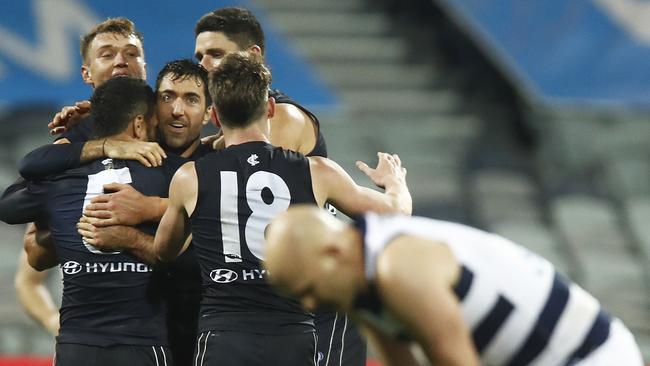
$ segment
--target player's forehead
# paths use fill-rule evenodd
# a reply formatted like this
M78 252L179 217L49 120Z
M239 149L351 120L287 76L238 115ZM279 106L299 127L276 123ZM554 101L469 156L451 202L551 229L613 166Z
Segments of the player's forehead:
M90 47L95 50L100 48L109 47L123 48L124 47L134 47L140 50L142 49L142 44L140 40L137 36L133 34L125 35L120 33L110 32L104 32L96 35L92 41Z
M222 50L228 52L241 51L240 47L223 32L215 32L207 31L201 33L196 37L195 48L195 52L200 53L204 53L209 50L213 49L217 49Z
M179 75L172 73L168 73L161 79L157 92L174 92L178 94L192 93L204 97L204 89L203 80L193 75Z

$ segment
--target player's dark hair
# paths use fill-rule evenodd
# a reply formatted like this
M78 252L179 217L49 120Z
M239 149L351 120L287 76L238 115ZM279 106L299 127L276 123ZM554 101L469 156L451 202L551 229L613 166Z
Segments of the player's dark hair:
M173 81L182 81L190 78L202 83L206 108L212 104L208 85L208 72L200 65L189 59L181 59L179 60L174 60L167 63L160 71L157 76L155 87L156 94L158 93L162 79L169 74Z
M135 27L134 23L129 19L122 17L118 17L116 18L109 18L93 27L89 32L82 36L80 43L80 53L84 64L88 64L88 51L92 42L98 34L109 33L113 33L128 37L134 34L140 41L143 45L143 36Z
M104 138L118 134L126 130L130 123L136 116L143 115L148 122L154 110L155 100L155 95L152 89L148 86L146 82L138 78L124 77L117 77L110 79L96 88L90 100L92 105L91 116L94 119L93 132L95 138Z
M223 32L229 39L237 44L241 50L246 50L251 46L256 45L260 47L263 56L265 52L265 37L260 23L251 11L240 7L225 7L206 14L200 18L195 27L195 37L201 33L206 32Z
M227 127L236 128L246 127L267 112L268 88L271 82L271 74L268 68L264 65L260 56L253 53L236 52L226 55L216 69L210 73L210 79L209 90L220 122Z

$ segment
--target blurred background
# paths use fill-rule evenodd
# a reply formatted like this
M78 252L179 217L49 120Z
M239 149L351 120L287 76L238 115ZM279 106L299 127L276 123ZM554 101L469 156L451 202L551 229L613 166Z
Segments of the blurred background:
M353 167L356 159L375 164L377 150L398 153L406 166L416 214L466 223L502 234L547 257L561 271L583 286L632 329L649 360L650 350L650 2L637 0L408 0L293 0L207 1L81 0L29 0L4 3L0 19L0 189L7 186L17 178L16 162L29 150L52 141L46 126L60 106L90 97L91 90L80 78L79 36L106 17L125 16L133 20L143 34L150 83L166 60L192 57L194 48L193 26L202 14L218 7L238 5L251 8L263 23L268 43L267 57L276 86L318 114L332 158L344 166L360 183L372 184ZM47 357L53 353L53 339L22 312L17 303L13 281L24 227L0 224L0 364L18 364L21 354ZM61 282L57 268L49 273L48 284L57 302L60 298Z

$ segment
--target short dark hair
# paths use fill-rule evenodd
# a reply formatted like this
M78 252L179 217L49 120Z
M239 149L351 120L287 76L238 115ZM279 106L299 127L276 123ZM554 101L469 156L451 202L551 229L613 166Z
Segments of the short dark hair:
M265 52L265 37L261 25L255 16L250 10L238 7L225 7L206 14L200 18L195 27L195 37L204 32L222 32L231 40L239 46L241 50L245 50L254 45L259 45L263 56Z
M208 84L208 72L203 66L189 59L181 59L179 60L174 60L167 63L160 71L157 76L155 87L156 95L159 91L160 84L164 76L171 75L172 80L185 80L189 78L193 78L199 81L203 84L203 88L205 103L205 109L212 104Z
M80 41L80 52L82 60L84 64L87 62L88 50L92 42L98 34L109 33L115 33L127 37L134 35L143 43L143 36L135 27L134 23L130 20L124 17L118 17L116 18L109 18L93 27L90 31L83 36Z
M93 129L94 138L104 138L118 134L124 131L135 117L139 115L144 115L147 122L153 113L155 101L155 95L153 91L144 80L138 78L124 77L118 77L110 79L96 88L90 100L92 105L91 116L94 120Z
M268 89L271 82L271 74L269 70L263 63L261 58L258 54L241 52L235 52L224 57L220 64L210 75L209 89L219 120L223 125L234 128L241 128L246 127L266 112L266 105L268 98Z

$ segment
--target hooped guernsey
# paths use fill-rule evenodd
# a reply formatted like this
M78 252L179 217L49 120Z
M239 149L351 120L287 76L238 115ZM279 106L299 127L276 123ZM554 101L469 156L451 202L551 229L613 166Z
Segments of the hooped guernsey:
M403 328L384 308L374 283L376 277L377 259L385 247L396 237L402 235L413 235L443 243L449 247L461 267L461 276L453 291L461 304L462 317L470 330L475 347L483 362L492 365L569 365L583 359L603 345L610 336L610 326L616 326L617 332L623 324L605 312L595 298L557 273L551 263L545 259L502 237L459 224L417 217L367 215L356 221L364 239L365 275L370 284L370 290L358 298L355 307L361 317L385 333L399 338L408 336Z

